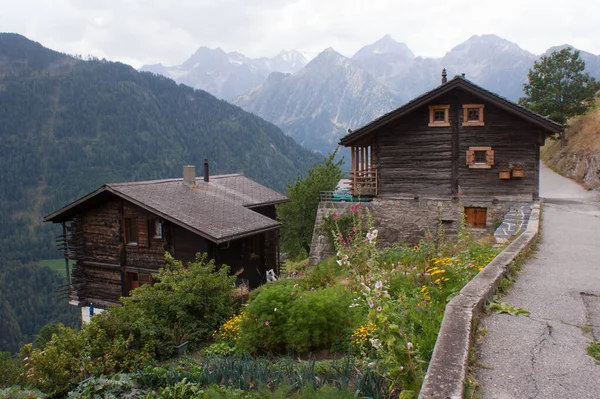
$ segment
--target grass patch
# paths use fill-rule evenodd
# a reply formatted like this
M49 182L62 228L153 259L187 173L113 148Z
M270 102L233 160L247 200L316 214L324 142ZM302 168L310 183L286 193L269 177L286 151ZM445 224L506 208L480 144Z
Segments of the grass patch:
M587 351L590 356L594 358L597 364L600 364L600 342L592 342L588 347Z
M41 260L37 262L37 266L42 266L48 267L52 269L58 273L61 277L66 278L65 261L63 257L59 259L51 259ZM74 262L69 260L70 271L72 269Z

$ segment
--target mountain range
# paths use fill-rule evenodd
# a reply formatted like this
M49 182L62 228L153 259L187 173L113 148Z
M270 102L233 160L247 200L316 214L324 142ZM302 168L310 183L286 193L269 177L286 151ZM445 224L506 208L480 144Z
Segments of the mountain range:
M232 100L236 104L281 127L283 131L305 146L324 153L332 150L341 136L349 129L355 129L440 84L441 69L446 67L449 77L465 73L466 78L487 89L514 101L522 96L522 88L527 78L527 73L538 56L521 48L516 44L495 35L476 35L454 47L441 58L425 58L415 55L406 44L394 40L389 34L377 41L361 48L350 59L330 48L325 50L297 71L272 68L272 73L261 81L256 76L252 82L243 80L238 74L238 89L231 91L244 94ZM600 56L581 51L581 57L586 63L586 71L596 78L600 78ZM551 47L543 56L569 45ZM186 81L172 76L182 84Z
M249 58L238 52L231 52L227 53L220 48L212 49L205 47L200 47L191 57L182 64L177 66L165 66L161 64L145 65L139 70L156 73L173 79L178 82L194 88L204 90L222 99L231 100L243 94L264 82L268 75L272 72L294 73L306 65L307 61L306 57L298 51L282 51L274 57L263 57L255 59Z

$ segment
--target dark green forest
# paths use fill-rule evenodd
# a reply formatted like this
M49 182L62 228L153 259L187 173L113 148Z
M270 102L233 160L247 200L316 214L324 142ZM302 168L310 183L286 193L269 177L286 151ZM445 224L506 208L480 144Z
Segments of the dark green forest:
M275 126L205 92L180 85L169 79L149 73L141 73L124 64L97 60L83 60L50 50L17 34L0 33L0 269L8 268L8 261L27 262L61 256L54 244L58 228L41 222L43 216L98 188L104 183L178 177L185 164L202 165L204 158L210 159L211 174L239 172L278 191L284 191L287 183L293 182L322 158L299 145ZM4 319L7 310L4 306L0 311L0 319ZM5 287L0 284L0 291L5 294Z
M32 264L22 264L18 262L8 262L3 264L0 270L0 351L17 352L24 343L33 341L34 337L42 327L48 323L61 323L74 327L79 325L81 316L77 308L69 305L66 299L60 299L57 290L64 282L53 269Z

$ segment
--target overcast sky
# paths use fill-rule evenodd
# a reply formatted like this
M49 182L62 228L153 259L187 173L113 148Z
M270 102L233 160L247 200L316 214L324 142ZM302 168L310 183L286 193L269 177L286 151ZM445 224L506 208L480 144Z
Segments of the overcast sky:
M227 51L239 51L250 57L271 56L283 49L298 49L312 56L330 46L349 57L362 46L373 42L388 33L396 40L406 43L416 56L441 57L454 46L477 34L493 33L516 43L523 49L539 54L552 46L566 43L595 54L600 54L600 0L505 0L501 1L473 0L234 0L0 0L0 31L19 33L52 49L71 54L90 55L124 62L139 67L144 64L157 63L176 65L182 63L200 46L220 47Z

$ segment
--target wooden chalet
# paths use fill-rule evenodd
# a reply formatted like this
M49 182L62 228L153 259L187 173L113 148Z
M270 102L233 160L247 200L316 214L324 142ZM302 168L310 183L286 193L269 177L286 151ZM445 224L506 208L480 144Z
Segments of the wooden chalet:
M44 221L62 224L65 233L66 257L75 261L72 272L72 303L81 306L92 304L101 309L118 303L119 297L126 296L140 285L150 283L154 274L165 264L164 255L167 250L177 259L186 262L194 260L196 253L205 253L219 265L227 263L238 277L249 281L250 286L257 286L264 280L267 270L277 270L279 257L278 234L280 223L276 221L275 204L289 201L286 197L239 174L209 176L207 162L203 178L196 178L194 166L184 166L184 177L177 179L108 184L59 210L45 217Z
M434 201L445 206L444 201L461 201L469 223L475 227L489 228L494 223L489 208L498 213L504 211L507 203L531 202L539 198L539 150L546 137L561 131L562 126L552 121L472 83L463 76L458 76L448 81L444 69L441 85L393 111L350 133L341 139L340 144L351 149L351 178L353 194L383 200L410 201L414 209L432 208L422 201ZM448 224L457 221L458 215L448 216ZM396 205L407 205L396 201Z

